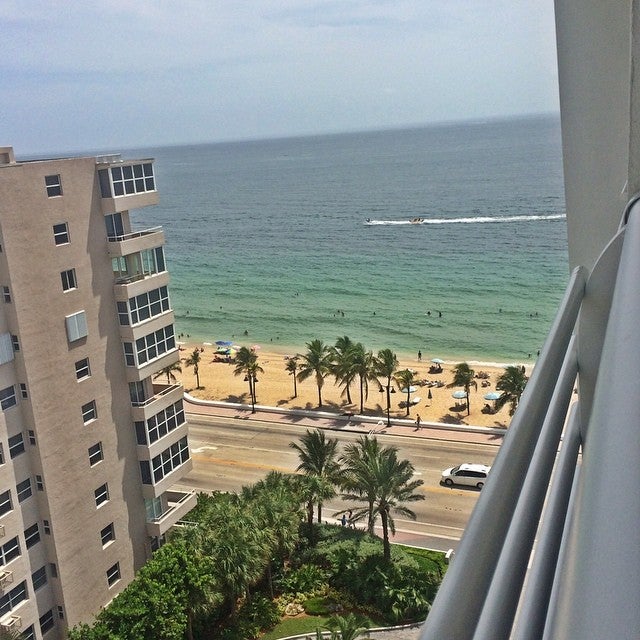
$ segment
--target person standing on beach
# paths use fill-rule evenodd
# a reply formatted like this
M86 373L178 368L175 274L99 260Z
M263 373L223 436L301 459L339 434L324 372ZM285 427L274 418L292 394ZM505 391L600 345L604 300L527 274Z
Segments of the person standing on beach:
M417 413L415 422L416 426L416 430L419 430L421 427L421 418L419 414L418 415Z
M418 361L421 361L422 359L422 354L420 349L418 352Z

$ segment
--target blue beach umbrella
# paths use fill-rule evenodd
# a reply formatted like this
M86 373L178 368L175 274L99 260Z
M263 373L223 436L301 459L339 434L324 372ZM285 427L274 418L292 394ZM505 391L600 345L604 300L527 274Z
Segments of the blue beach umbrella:
M431 362L435 364L440 364L440 365L444 363L444 362L442 359L438 358L435 358L431 359Z
M232 346L233 343L230 341L219 340L215 342L215 345L219 346L228 347Z
M500 398L502 394L498 392L493 391L488 393L483 396L486 400L494 401Z
M465 391L459 390L452 393L452 397L456 399L466 399L467 395Z

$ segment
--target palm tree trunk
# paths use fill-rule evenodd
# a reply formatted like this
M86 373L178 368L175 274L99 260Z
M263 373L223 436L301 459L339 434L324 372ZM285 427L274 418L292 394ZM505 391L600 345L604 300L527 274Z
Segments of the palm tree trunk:
M406 416L409 416L410 412L410 391L407 392L406 411Z
M363 414L364 412L364 383L362 375L360 375L360 413Z
M318 503L317 510L317 522L321 524L322 522L322 509L323 503L319 501Z
M322 407L322 398L321 391L323 384L323 380L321 376L317 374L316 379L318 390L318 404L321 409Z
M369 504L368 519L367 528L369 535L374 536L374 529L375 519L373 514L374 508L374 504L373 500L369 500Z
M391 381L390 376L387 380L386 390L387 402L387 426L391 426L390 423L390 407L391 403L390 394Z
M470 415L470 388L468 387L466 387L466 391L467 409L467 415Z
M388 528L388 515L386 511L382 509L381 515L383 534L383 540L384 558L386 562L390 562L390 546Z

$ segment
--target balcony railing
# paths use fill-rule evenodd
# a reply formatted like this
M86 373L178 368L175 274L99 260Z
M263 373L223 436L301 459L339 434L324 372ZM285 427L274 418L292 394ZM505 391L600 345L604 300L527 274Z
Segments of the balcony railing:
M640 501L640 374L640 335L637 330L640 317L640 205L636 200L628 207L620 229L600 257L589 278L582 267L574 271L557 316L486 483L422 631L421 640L493 640L500 637L524 640L560 638L640 638L640 546L636 543ZM577 373L580 395L573 395Z
M182 384L175 384L171 385L153 385L154 391L154 395L143 401L131 401L132 407L139 408L143 408L155 402L165 396L177 390L182 388Z
M152 234L162 232L162 226L157 226L151 228L135 232L131 232L126 234L109 236L107 238L108 242L121 242L133 239L138 238Z
M147 520L147 528L149 535L158 537L162 535L184 517L196 504L197 498L195 490L184 491L170 491L166 492L168 503L167 509L161 515Z

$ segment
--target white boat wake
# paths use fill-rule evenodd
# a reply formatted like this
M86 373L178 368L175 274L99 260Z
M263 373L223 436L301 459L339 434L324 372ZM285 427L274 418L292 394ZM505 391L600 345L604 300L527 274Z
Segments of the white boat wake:
M481 216L458 218L428 218L403 220L378 220L368 219L363 223L367 226L390 226L409 225L413 226L426 225L459 224L506 223L536 221L561 220L566 218L566 214L549 214L545 215L498 216L500 217Z

